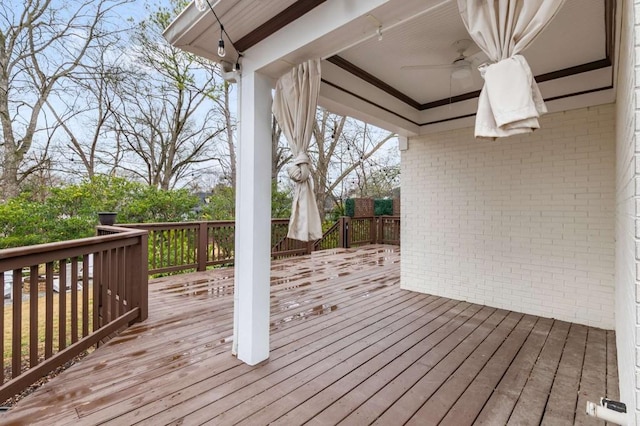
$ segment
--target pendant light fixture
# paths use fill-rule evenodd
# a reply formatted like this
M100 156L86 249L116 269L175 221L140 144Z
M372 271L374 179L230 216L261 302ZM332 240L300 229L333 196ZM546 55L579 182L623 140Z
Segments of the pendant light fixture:
M225 37L237 53L237 57L235 61L234 71L240 71L240 58L242 57L242 53L238 51L235 47L233 42L229 35L226 31L223 25L218 16L213 8L216 5L221 1L219 0L214 1L212 5L210 0L195 0L195 6L199 11L204 12L208 9L211 11L214 16L220 27L220 36L218 41L217 50L217 54L220 58L224 58L226 56Z
M220 24L220 30L221 28L220 34L220 38L218 42L218 48L217 53L219 57L225 57L226 53L225 48L223 37L224 28L222 24Z

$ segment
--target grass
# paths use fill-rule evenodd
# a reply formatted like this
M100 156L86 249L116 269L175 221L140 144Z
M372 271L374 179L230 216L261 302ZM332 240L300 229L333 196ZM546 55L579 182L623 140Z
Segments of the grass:
M12 350L13 328L13 303L4 306L4 333L3 340L4 344L3 359L3 365L5 373L5 377L10 376L11 366L13 353ZM24 300L21 305L22 314L21 337L21 349L22 371L29 366L30 342L30 300ZM38 356L39 360L44 359L45 351L46 296L38 297ZM60 317L59 300L59 294L54 293L53 304L53 353L55 354L59 348ZM66 342L67 346L71 344L71 294L69 291L66 295L66 322L65 326L66 334ZM79 290L77 295L78 297L78 337L82 338L82 296L83 290ZM93 293L89 288L89 317L88 324L91 332L92 323L91 308L93 300Z

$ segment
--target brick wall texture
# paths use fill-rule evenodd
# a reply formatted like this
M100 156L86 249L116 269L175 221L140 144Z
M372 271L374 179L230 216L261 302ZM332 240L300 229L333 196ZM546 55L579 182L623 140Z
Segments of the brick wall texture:
M640 0L617 2L621 17L619 59L616 89L616 222L615 309L616 315L615 322L620 390L620 399L627 404L630 417L629 424L640 424L640 317L640 294L639 289L640 259L640 222L638 218L640 207L640 162L638 158L640 147L638 135L640 131L640 120L636 119L640 111L639 96L640 66Z
M545 115L541 120L541 129L529 135L496 140L474 140L472 128L456 130L410 139L408 150L402 153L402 288L548 317L611 329L614 325L615 106L611 104Z

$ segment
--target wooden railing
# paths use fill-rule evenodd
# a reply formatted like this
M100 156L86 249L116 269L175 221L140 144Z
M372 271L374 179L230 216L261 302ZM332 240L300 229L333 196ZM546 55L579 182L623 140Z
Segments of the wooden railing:
M344 234L344 247L355 247L368 244L391 244L400 245L400 218L396 216L378 216L374 217L348 218L350 217L340 218L345 221L343 227L345 228L342 232Z
M302 255L310 253L313 249L313 243L309 243L297 240L294 240L286 237L288 232L289 219L272 219L271 233L272 251L272 258L283 258Z
M148 267L149 274L159 274L193 270L204 271L207 267L217 265L232 265L234 261L235 221L204 221L203 222L171 223L122 224L121 227L143 230L149 232L148 243L149 260ZM344 247L354 247L373 243L399 244L400 218L392 216L357 218L342 217L317 241L308 243L286 238L289 219L272 219L271 236L272 258L282 258L307 254L316 250Z
M10 304L0 304L0 328L4 331L0 342L3 364L0 370L0 401L5 401L45 375L132 323L146 319L148 294L147 251L147 232L107 226L99 228L99 236L63 242L0 250L0 285L11 288L10 293L13 300Z
M400 216L379 216L377 219L378 230L377 233L376 242L380 244L400 245Z
M376 225L376 217L367 217L365 218L352 218L347 221L347 239L348 243L347 247L355 247L363 245L375 243L377 242L376 233L377 230Z
M333 224L327 231L325 231L322 238L314 242L313 250L321 250L341 247L345 247L344 237L343 230L345 229L344 224L344 218L341 218Z
M149 274L159 274L192 270L204 271L208 266L223 265L232 265L234 261L235 229L235 221L201 221L203 222L124 224L118 226L145 231L149 233L148 241L149 261L148 268ZM311 246L305 242L290 239L286 237L289 219L273 219L271 232L272 250L272 258L280 258L306 254L312 250Z
M217 222L156 223L134 224L119 225L124 227L148 231L148 249L149 255L148 264L149 274L167 273L192 269L205 270L208 265L229 263L233 261L234 229L234 222L221 221Z
M11 304L0 304L0 325L4 338L0 340L3 366L0 370L0 403L24 389L44 375L134 322L141 321L147 318L148 275L188 270L204 270L208 266L234 263L235 224L232 220L206 222L133 224L98 227L98 237L4 250L0 250L0 284L2 288L11 287ZM346 248L375 243L400 244L400 217L383 216L360 218L341 217L317 242L307 243L286 238L289 219L273 219L271 233L273 258L301 255L317 250L342 247Z

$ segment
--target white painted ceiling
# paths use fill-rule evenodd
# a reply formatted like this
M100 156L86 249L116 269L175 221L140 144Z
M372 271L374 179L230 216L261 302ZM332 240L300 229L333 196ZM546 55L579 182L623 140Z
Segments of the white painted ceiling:
M458 55L451 43L469 37L458 13L456 1L430 0L391 0L370 13L265 67L262 71L275 79L294 65L312 57L338 56L419 104L441 101L481 89L482 79L474 67L471 86L458 84L448 69L402 69L403 66L451 63ZM320 102L326 106L391 129L409 134L424 132L428 127L440 128L442 123L474 114L476 99L421 110L333 64L325 60L323 64L323 86ZM524 53L535 76L607 59L605 21L605 0L568 0L552 22ZM613 85L613 67L604 68L541 83L540 87L545 99L555 99L555 109L567 109L611 100L613 90L603 90ZM237 40L291 5L296 0L222 0L215 8L232 39ZM164 35L175 45L214 60L220 30L210 13L200 13L190 6ZM474 44L465 54L479 60L486 58ZM382 26L382 41L377 37L376 29ZM460 120L461 124L468 125L470 120ZM597 91L599 95L585 93Z

